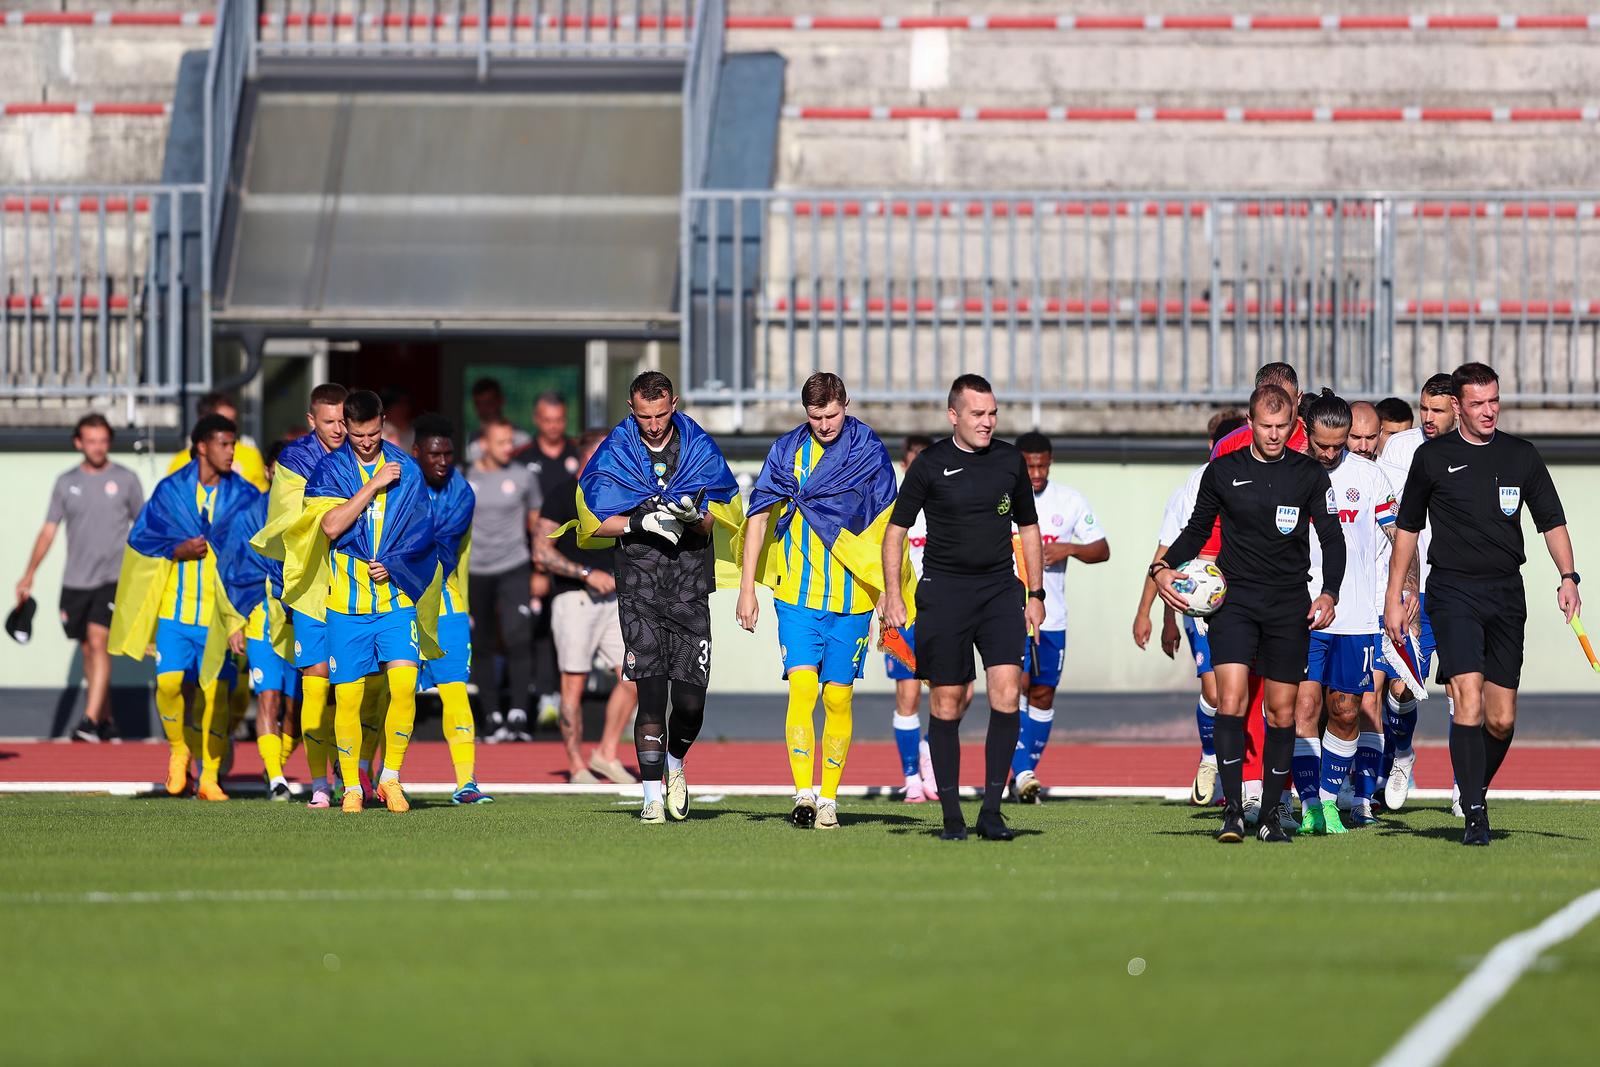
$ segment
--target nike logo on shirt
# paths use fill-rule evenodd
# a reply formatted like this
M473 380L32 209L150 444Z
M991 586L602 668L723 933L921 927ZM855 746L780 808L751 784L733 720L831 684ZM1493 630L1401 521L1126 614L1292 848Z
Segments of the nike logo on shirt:
M1253 479L1248 480L1233 480L1231 484L1235 487L1252 483Z
M1447 467L1448 473L1454 473L1466 468L1468 464L1464 464L1459 466L1451 466Z
M952 476L953 474L962 472L965 468L958 468L954 469L944 469L942 474L946 477Z
M1241 758L1232 760L1223 760L1222 762L1224 766L1230 766L1242 762L1242 756Z

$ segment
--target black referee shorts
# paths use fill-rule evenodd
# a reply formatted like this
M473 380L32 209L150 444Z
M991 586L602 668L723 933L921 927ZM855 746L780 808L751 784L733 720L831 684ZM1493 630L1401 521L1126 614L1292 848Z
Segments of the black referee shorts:
M918 584L915 595L917 613L913 634L918 677L935 686L964 685L975 679L973 652L975 646L986 667L1022 664L1026 641L1025 590L1012 574L967 577L925 576Z
M1260 589L1230 585L1223 605L1210 619L1207 633L1213 665L1229 663L1244 664L1261 678L1298 685L1306 676L1310 639L1307 621L1310 599L1303 586L1297 591Z
M1481 673L1486 681L1512 690L1519 686L1524 653L1524 635L1527 616L1524 587L1520 576L1495 580L1474 580L1469 588L1465 583L1434 570L1430 575L1425 592L1427 608L1437 646L1440 676L1450 678L1469 673Z
M111 582L98 587L86 589L62 588L59 599L60 619L66 635L70 640L81 642L86 639L88 625L92 623L109 628L111 624L117 583Z

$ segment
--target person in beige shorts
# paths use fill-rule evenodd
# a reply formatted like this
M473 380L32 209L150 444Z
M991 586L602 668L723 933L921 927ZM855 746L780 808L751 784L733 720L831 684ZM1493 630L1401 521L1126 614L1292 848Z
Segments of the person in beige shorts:
M606 780L623 785L637 781L618 759L617 746L638 701L635 683L621 677L625 654L613 573L612 550L579 549L574 530L553 541L550 535L577 516L577 475L550 490L540 514L535 552L537 562L551 575L553 596L551 624L560 676L560 723L572 783L593 784ZM582 698L590 671L596 667L617 673L617 683L608 700L601 740L585 763L582 754ZM604 439L607 431L589 431L580 439L580 469Z

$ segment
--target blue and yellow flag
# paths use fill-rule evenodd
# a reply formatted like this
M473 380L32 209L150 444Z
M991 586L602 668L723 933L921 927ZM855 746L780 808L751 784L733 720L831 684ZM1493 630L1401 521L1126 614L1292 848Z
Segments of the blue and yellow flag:
M820 540L834 559L875 596L883 591L882 542L897 492L893 462L878 436L861 421L847 416L839 435L825 450L803 483L794 475L795 457L810 435L809 425L801 425L775 441L752 490L748 511L752 513L787 504L769 525L756 572L760 583L776 588L787 578L787 564L782 551L772 551L799 514L808 530ZM902 585L909 611L914 609L914 577L908 558L902 562Z
M323 457L328 454L315 434L308 433L287 444L279 453L270 490L266 523L252 537L251 546L268 557L281 562L285 557L283 534L301 515L306 483Z
M158 483L129 532L118 583L118 609L113 615L108 648L112 654L142 660L153 642L163 593L173 564L172 554L179 544L195 537L205 537L211 552L216 553L219 576L223 561L230 558L237 547L228 531L234 516L262 497L259 491L231 471L220 476L210 520L200 515L195 506L199 464L192 461ZM201 684L214 682L226 651L227 625L235 612L220 581L201 669Z
M673 425L680 442L677 468L663 486L656 477L651 456L632 417L625 418L597 448L579 478L577 536L581 548L613 547L615 540L594 535L600 524L610 517L630 513L652 499L676 500L684 496L702 498L713 521L712 537L718 588L739 586L736 543L743 524L744 510L736 479L711 435L685 414L674 413ZM571 524L555 532L559 537Z
M281 604L283 589L283 563L264 555L253 545L252 537L264 527L270 510L269 497L264 493L248 507L225 520L228 526L221 540L230 546L230 555L218 558L218 572L228 599L241 620L247 620L257 605L267 603L266 633L281 657L291 660L293 644L292 628Z
M432 591L433 612L424 611L423 600L440 578L431 506L421 471L406 452L386 441L382 446L382 461L398 463L403 470L400 478L386 489L385 520L381 542L374 553L368 524L357 521L331 544L322 529L322 517L357 494L363 483L358 459L349 441L320 460L305 485L302 512L281 535L284 549L284 602L295 611L320 620L326 618L326 603L331 575L329 554L332 549L353 557L382 564L389 573L390 581L418 605L418 625L422 654L429 659L440 655L436 638L438 593Z
M445 587L451 590L450 609L456 613L468 613L467 583L462 579L451 584L452 577L459 573L464 576L468 570L471 548L471 530L476 500L470 486L458 470L452 468L445 485L437 489L427 486L433 512L433 521L438 563L441 569L438 582L431 586L427 595L436 601L427 608L436 616L442 613ZM419 601L419 614L424 610Z

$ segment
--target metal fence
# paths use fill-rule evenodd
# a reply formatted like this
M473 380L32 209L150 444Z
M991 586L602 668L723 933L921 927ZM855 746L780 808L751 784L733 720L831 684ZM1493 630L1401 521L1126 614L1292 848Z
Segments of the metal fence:
M206 188L200 185L0 188L0 279L5 303L0 311L0 396L12 400L126 400L130 421L137 401L171 398L185 389L203 390L210 385L210 334L208 301L209 247L200 237L207 208Z
M689 191L683 208L694 228L682 251L687 392L696 402L732 405L738 423L744 404L791 400L809 372L829 369L847 376L853 396L878 403L941 401L950 378L964 370L984 373L1007 400L1044 404L1208 402L1242 399L1259 363L1282 359L1294 362L1311 384L1358 395L1411 393L1428 374L1474 357L1500 367L1508 397L1538 403L1600 405L1600 293L1586 293L1586 277L1600 275L1600 198L1514 196L1247 196Z
M261 0L259 55L275 57L374 58L413 57L474 59L482 76L496 59L540 56L680 58L690 50L693 0L411 0L407 2L372 0Z

